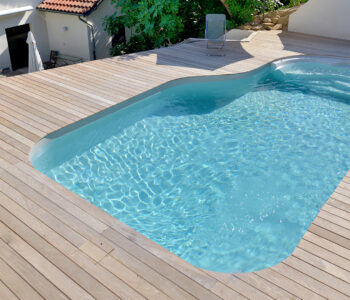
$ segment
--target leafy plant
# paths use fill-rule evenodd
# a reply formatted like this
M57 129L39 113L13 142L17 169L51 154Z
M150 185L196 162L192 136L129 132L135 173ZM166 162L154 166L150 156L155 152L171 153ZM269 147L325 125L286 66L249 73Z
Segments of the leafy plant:
M235 26L238 26L244 23L251 21L253 17L257 2L257 0L227 0L225 1L228 7L228 9L232 18L232 21Z
M219 0L143 0L139 1L135 0L111 0L120 11L120 16L116 13L105 19L105 28L108 33L113 36L118 34L121 28L128 28L132 29L132 36L127 43L121 43L114 46L111 51L112 55L117 55L156 48L178 42L190 37L198 37L203 35L205 23L205 15L208 13L225 13L225 9Z
M264 20L266 10L267 11L273 11L283 6L285 4L279 0L256 0L256 9L258 13L262 13L263 14L263 18ZM291 0L293 1L295 0Z
M272 11L277 9L284 5L283 2L282 2L278 0L258 0L258 6L262 7L264 10L265 11Z
M160 47L179 42L190 37L203 37L205 25L205 16L209 13L224 13L228 16L227 25L228 29L235 27L252 20L254 14L277 9L287 3L290 5L302 2L306 2L308 0L110 0L116 6L116 11L112 16L105 18L105 29L112 36L114 36L111 52L113 55L117 55L147 50ZM132 31L131 37L127 42L122 35L126 27Z
M205 23L205 18L207 14L227 14L226 9L219 0L180 0L180 13L181 19L184 25L184 30L180 34L180 41L190 37L204 37Z
M226 13L228 18L227 23L228 30L252 20L254 14L277 9L283 6L291 7L308 1L306 0L110 0L116 6L116 12L111 16L106 18L104 23L106 31L112 36L114 36L111 52L112 55L117 55L147 50L176 43L190 37L203 37L205 25L205 16L209 13ZM127 42L123 35L126 27L132 30L131 37Z
M135 0L112 0L112 3L119 7L121 12L121 16L117 16L117 12L111 16L105 19L105 28L110 35L118 34L119 30L124 27L130 28L133 30L134 34L128 44L131 44L123 49L123 45L116 45L112 51L113 54L120 54L134 50L138 51L147 49L149 44L155 47L159 47L178 40L178 32L182 31L183 25L180 17L176 14L179 10L180 6L179 0L143 0L139 1Z
M239 26L240 25L251 21L255 13L263 13L266 11L272 11L284 5L280 0L226 0L224 1L228 8L229 12L232 17L232 20L235 26ZM297 0L291 0L294 1L299 1Z
M300 5L307 2L309 0L288 0L288 3L286 3L287 8L288 7L292 7Z

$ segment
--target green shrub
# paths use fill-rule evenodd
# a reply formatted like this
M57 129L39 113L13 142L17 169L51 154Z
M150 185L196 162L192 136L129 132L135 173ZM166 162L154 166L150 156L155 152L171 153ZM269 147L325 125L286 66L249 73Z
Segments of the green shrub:
M284 5L280 0L227 0L226 3L228 4L230 13L232 17L232 20L235 26L238 26L245 23L250 22L253 18L254 14L259 13L263 13L263 12L276 10ZM291 0L294 1L299 1L297 0Z
M226 9L221 0L110 0L116 6L116 11L120 10L121 16L116 13L109 17L105 18L105 29L111 35L116 37L116 43L111 50L111 54L117 55L147 50L179 42L190 37L204 37L205 17L207 13L226 13L227 17L227 28L229 29L251 21L255 13L259 13L276 9L284 5L290 6L306 2L308 0L225 0L228 6L229 14L226 11ZM120 37L125 28L132 28L132 37L127 42Z
M180 34L180 40L186 39L190 37L204 37L205 25L205 18L207 14L227 14L228 19L229 17L225 8L219 0L181 0L180 3L180 13L182 21L184 25L184 30Z
M130 42L133 44L125 48L125 51L130 51L129 48L137 51L142 50L151 44L155 47L163 46L171 42L176 42L178 33L183 30L183 24L180 17L177 14L180 7L180 0L140 0L112 0L112 3L116 5L116 7L120 7L122 15L118 16L115 14L105 19L105 28L110 35L118 34L119 30L124 27L132 28L135 34ZM116 45L114 50L111 51L115 54L123 53L122 45Z
M309 0L281 0L284 5L284 6L288 7L292 7L297 6L301 4L305 3Z
M111 0L118 10L120 7L121 17L116 13L109 17L105 18L105 28L108 33L113 36L118 34L121 28L132 28L133 33L131 39L126 43L121 43L114 46L111 50L111 55L117 55L152 49L178 42L190 37L198 37L203 36L205 25L205 15L209 13L225 13L226 11L220 0L118 0Z
M257 2L256 0L227 0L226 3L228 4L230 13L232 19L231 20L234 26L238 26L244 23L249 22L252 20L255 10Z

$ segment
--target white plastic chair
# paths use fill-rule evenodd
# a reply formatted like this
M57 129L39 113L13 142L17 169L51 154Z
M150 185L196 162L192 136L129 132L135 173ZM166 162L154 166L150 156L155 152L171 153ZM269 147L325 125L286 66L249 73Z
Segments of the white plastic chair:
M209 53L209 49L212 49L223 50L223 54L220 55L225 55L226 27L226 16L223 14L208 14L206 17L206 24L205 35L207 50L207 55L211 55ZM221 54L217 54L215 55L219 55Z

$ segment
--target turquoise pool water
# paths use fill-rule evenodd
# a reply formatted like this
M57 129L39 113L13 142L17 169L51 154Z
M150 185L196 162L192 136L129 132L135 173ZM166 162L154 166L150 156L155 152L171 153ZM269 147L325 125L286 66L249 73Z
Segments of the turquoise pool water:
M105 211L194 265L206 269L223 272L249 272L269 267L285 259L292 253L307 229L350 166L350 68L339 65L294 60L280 65L273 64L243 76L219 77L214 81L185 83L164 90L66 134L56 133L37 146L32 158L33 165L48 176Z

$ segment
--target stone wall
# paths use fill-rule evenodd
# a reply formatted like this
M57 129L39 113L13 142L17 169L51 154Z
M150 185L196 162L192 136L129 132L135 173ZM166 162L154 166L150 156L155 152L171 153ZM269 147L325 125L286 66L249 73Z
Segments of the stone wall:
M254 16L253 21L245 24L239 27L239 29L248 30L253 30L257 31L262 30L288 30L289 16L295 12L300 6L291 8L279 10L265 13L264 20L262 14Z

